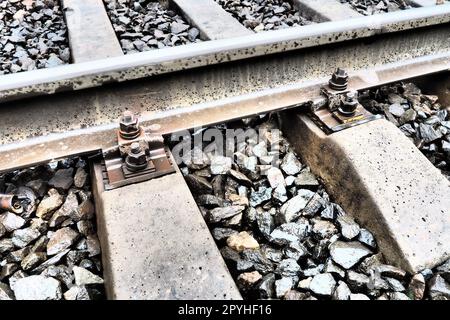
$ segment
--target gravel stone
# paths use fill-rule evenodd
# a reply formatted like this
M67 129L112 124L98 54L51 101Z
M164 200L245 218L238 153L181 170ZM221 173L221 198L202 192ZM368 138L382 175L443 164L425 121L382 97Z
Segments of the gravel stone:
M11 232L20 228L24 226L26 222L25 219L21 218L21 217L16 215L13 213L9 212L5 212L5 213L0 214L0 226L3 225L3 226L7 232Z
M438 274L437 274L430 280L429 285L429 293L432 298L444 297L448 299L450 299L450 284L449 284Z
M23 259L21 263L21 268L25 271L26 271L33 268L40 263L46 260L46 254L42 252L33 252L29 254L24 258Z
M90 294L88 290L85 286L72 286L69 290L64 293L64 299L67 300L92 300Z
M413 277L397 267L387 264L377 247L375 238L371 231L360 227L338 204L334 203L322 184L307 167L303 167L294 152L281 134L277 138L280 145L279 152L271 150L271 144L254 137L236 144L237 153L229 143L226 151L234 152L235 161L227 173L212 174L207 160L197 167L188 162L180 168L187 181L219 247L220 251L245 299L340 300L378 300L405 299L406 293L413 299L448 299L442 292L450 272L450 261L421 272ZM405 111L400 117L407 117L411 108L416 114L407 124L419 133L417 121L425 121L436 130L442 130L442 121L447 121L448 114L439 106L430 106L438 98L420 95L420 91L413 86L401 83L395 92L360 95L361 103L366 99L372 101L372 107L394 118L402 112L397 110L388 111L388 106L398 103ZM242 122L243 128L263 132L264 137L271 137L268 128L277 128L277 121L266 115ZM78 251L69 253L66 261L78 260L77 265L93 271L97 270L93 262L85 257L76 258L76 252L86 252L86 239L81 239L76 246ZM251 240L253 248L228 243L239 238L243 232ZM386 99L380 107L373 99L384 95ZM214 127L225 135L228 123ZM439 154L441 145L436 142L434 148L430 142L428 152L433 147ZM239 121L234 121L231 128L239 128ZM425 290L434 284L435 291ZM245 162L252 157L252 163ZM435 111L434 117L428 116Z
M359 0L340 0L341 3L347 3L355 10L361 14L368 16L370 15L382 13L391 12L411 8L411 6L407 4L407 2L403 0L391 0L387 1L367 0L363 1ZM390 100L393 101L402 101L400 100ZM401 99L401 97L398 98Z
M103 279L89 271L83 268L75 266L73 269L75 280L76 285L79 286L95 284L103 284Z
M119 39L125 54L133 53L168 47L181 45L200 41L198 29L192 27L176 12L157 1L149 1L131 2L127 0L104 0L105 6L117 36Z
M284 277L280 279L275 281L275 294L277 298L281 298L282 297L293 287L294 283L293 279L290 277Z
M235 18L248 29L257 32L281 29L293 26L298 26L312 24L297 11L293 7L288 1L280 0L251 0L243 1L221 0L214 0Z
M68 248L73 244L78 237L78 233L69 227L65 227L56 231L50 238L47 247L47 255L55 255Z
M230 206L226 207L223 207L215 208L209 211L207 216L210 223L216 223L228 218L232 217L242 212L245 208L244 206Z
M371 251L365 247L360 243L355 241L351 242L335 241L330 247L330 253L333 260L335 262L343 268L348 269L352 267L358 263L363 258L371 254Z
M322 273L324 274L319 274L313 277L310 284L310 290L314 292L316 294L323 296L331 296L333 292L336 285L336 282L333 277L330 273Z
M333 291L332 299L335 300L349 300L350 298L351 292L349 288L345 282L341 281L339 281L337 286L334 292Z
M35 275L17 280L14 287L14 293L17 300L60 300L62 297L61 284L56 280L52 278L49 278L38 275Z
M337 217L337 222L340 227L342 235L345 239L350 240L354 239L355 237L359 235L360 231L360 229L359 225L355 222L353 218L348 215L345 215Z
M70 57L65 23L59 2L50 0L42 1L0 1L0 75L55 66L52 62L55 58L59 60L59 64L68 63Z
M69 190L69 189L72 185L74 180L73 177L73 173L74 169L73 168L70 168L66 169L58 169L52 179L49 180L48 184L49 186L54 188L60 192L63 192Z
M14 294L8 285L0 282L0 300L14 300Z
M58 193L55 189L51 189L48 193L49 197L43 199L40 203L37 209L36 216L42 219L47 220L52 216L53 212L57 209L63 204L64 198L63 196Z
M12 241L15 246L21 248L23 248L29 244L33 241L40 237L41 234L40 234L39 230L29 227L28 228L15 230L12 234Z
M299 189L296 196L287 201L280 209L280 217L282 222L287 223L293 221L301 215L301 210L303 210L314 195L312 191L305 189Z
M413 276L409 284L408 289L408 295L415 300L421 300L424 296L426 285L424 276L422 274L418 273Z
M259 244L258 243L251 235L244 231L237 234L234 234L227 238L227 245L231 248L239 252L241 252L245 250L246 249L255 249L259 248Z

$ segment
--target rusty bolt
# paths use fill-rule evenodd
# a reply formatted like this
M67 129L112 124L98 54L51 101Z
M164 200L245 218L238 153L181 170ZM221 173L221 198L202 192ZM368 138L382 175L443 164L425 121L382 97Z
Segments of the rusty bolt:
M334 90L338 91L342 91L347 89L348 81L348 75L346 71L342 69L338 68L333 74L331 79L329 81L329 87Z
M119 132L121 137L124 139L130 140L135 138L140 135L140 130L138 118L131 112L129 111L125 111L121 117L120 120L120 128Z
M345 98L341 105L338 109L339 113L340 113L345 116L351 116L355 114L357 107L359 103L357 99L358 95L359 94L355 91L351 92L349 92L345 94Z
M125 160L125 163L128 170L133 171L137 171L142 170L146 168L148 164L146 155L144 150L143 150L138 142L133 142L130 147L130 150Z

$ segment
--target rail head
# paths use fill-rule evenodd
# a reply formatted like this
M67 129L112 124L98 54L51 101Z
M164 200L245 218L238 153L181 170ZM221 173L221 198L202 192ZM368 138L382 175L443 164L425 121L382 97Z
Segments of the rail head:
M325 22L311 25L264 32L235 38L208 41L176 47L161 49L139 53L87 62L61 66L50 69L43 69L3 76L0 77L0 103L33 96L46 95L61 91L76 90L100 86L107 83L128 81L146 77L199 67L289 51L373 36L385 33L389 33L442 24L450 23L450 4L419 8L339 21Z

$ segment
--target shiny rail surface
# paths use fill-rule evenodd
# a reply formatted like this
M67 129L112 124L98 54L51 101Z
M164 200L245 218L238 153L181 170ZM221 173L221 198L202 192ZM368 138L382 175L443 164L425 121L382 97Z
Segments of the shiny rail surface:
M19 73L0 77L0 102L6 102L27 97L52 94L58 92L96 87L109 83L127 81L209 65L222 63L323 45L407 30L448 23L450 22L450 4L418 8L352 19L320 23L311 25L259 33L240 37L210 41L182 46L139 53L47 69L36 70L24 73Z

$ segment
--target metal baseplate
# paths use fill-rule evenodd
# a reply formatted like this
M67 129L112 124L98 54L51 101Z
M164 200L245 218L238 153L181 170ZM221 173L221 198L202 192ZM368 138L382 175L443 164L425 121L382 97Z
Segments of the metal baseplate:
M158 133L158 128L149 128L146 130L139 126L137 118L129 112L125 112L120 121L120 128L117 132L117 145L112 148L102 151L103 157L101 164L102 165L104 186L105 190L110 190L125 186L130 184L142 182L175 172L175 170L169 149L165 146L163 136Z
M325 133L329 134L369 122L374 120L383 118L383 115L374 115L363 107L358 101L358 96L357 92L349 91L345 91L347 88L347 81L348 77L345 71L338 68L331 79L328 87L322 87L322 94L326 97L325 102L318 105L311 105L310 110L310 115L312 119Z

